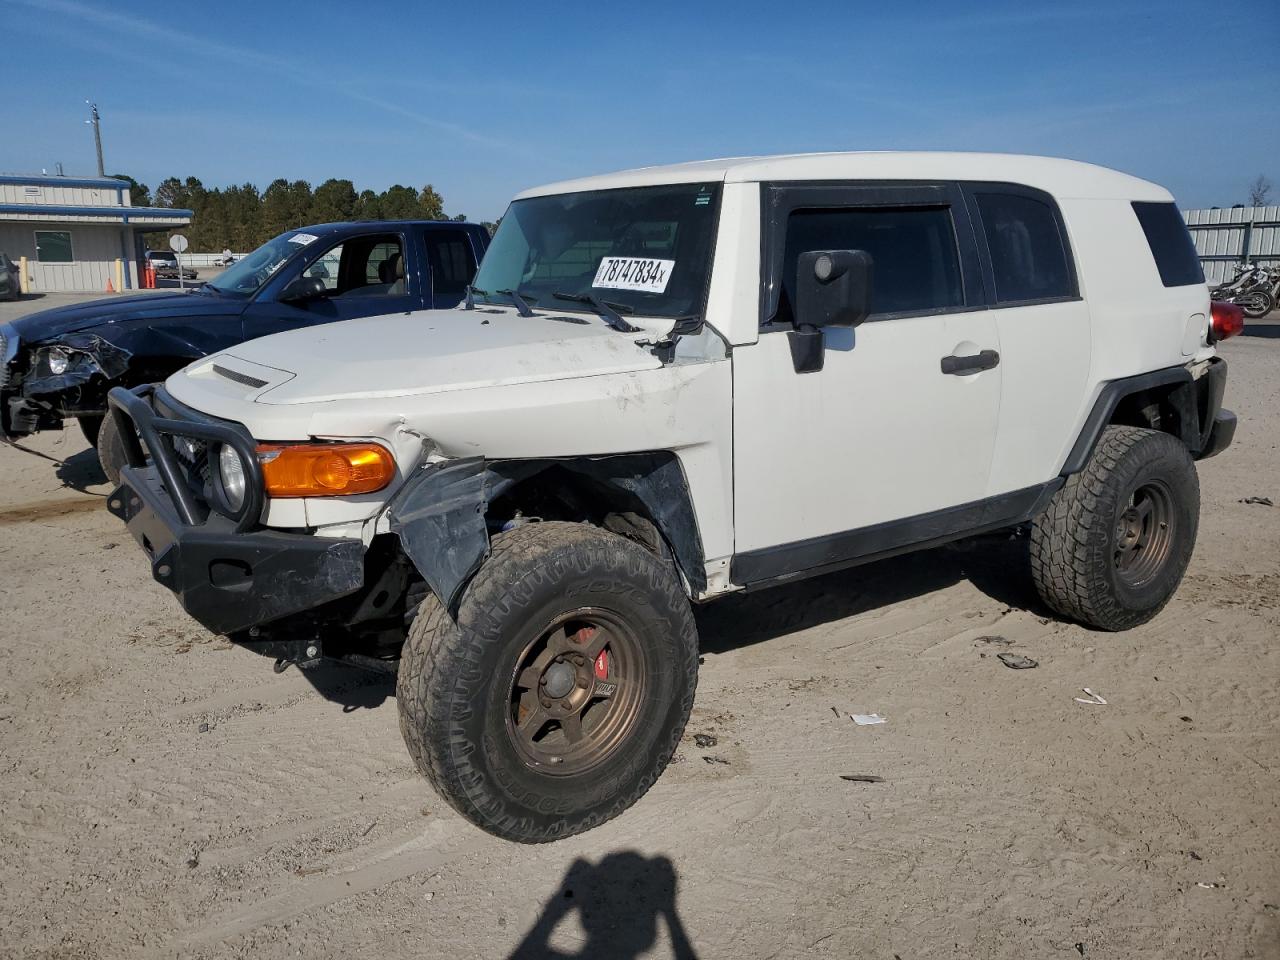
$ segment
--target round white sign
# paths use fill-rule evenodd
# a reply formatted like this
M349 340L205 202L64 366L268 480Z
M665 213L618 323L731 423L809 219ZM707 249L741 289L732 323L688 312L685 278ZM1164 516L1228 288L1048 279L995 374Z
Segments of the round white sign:
M169 245L172 250L178 253L184 252L188 246L188 241L186 237L182 235L175 235L169 238Z

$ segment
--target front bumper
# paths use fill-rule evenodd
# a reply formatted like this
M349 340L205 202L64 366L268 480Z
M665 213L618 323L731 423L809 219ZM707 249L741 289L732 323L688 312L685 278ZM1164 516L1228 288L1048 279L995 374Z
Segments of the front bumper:
M309 610L359 591L364 582L364 545L360 539L328 538L264 529L246 529L245 518L230 518L194 500L190 489L182 486L181 472L169 437L185 434L181 422L156 416L140 387L139 394L116 390L111 397L113 415L125 417L131 441L136 427L154 461L146 464L136 442L129 444L130 463L121 470L121 484L108 498L108 510L127 524L129 531L150 557L154 579L172 590L188 613L211 631L227 635ZM239 435L231 426L205 422L188 424L193 435L206 441L225 431L224 441Z

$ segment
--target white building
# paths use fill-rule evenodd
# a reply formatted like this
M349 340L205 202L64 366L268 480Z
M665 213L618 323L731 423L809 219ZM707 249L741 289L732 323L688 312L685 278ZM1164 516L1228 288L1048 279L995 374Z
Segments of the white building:
M193 213L189 210L132 206L128 182L107 178L0 175L0 249L16 262L26 257L25 289L31 293L57 291L105 291L109 282L114 290L139 288L139 263L144 249L143 234L188 225Z

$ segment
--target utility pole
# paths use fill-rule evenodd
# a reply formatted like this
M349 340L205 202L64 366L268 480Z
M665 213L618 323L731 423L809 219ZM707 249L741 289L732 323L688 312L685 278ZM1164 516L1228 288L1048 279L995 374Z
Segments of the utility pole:
M97 162L98 177L105 177L102 146L100 131L100 118L97 105L86 99L85 103L91 106L91 119L84 122L93 125Z

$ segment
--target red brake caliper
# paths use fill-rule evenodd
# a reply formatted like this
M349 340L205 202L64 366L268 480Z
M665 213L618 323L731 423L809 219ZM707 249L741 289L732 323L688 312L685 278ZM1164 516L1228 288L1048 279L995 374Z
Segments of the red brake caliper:
M602 649L594 661L594 672L597 679L606 681L609 671L609 662L607 649ZM593 638L598 628L589 626L581 629L573 636L574 642L585 644Z

